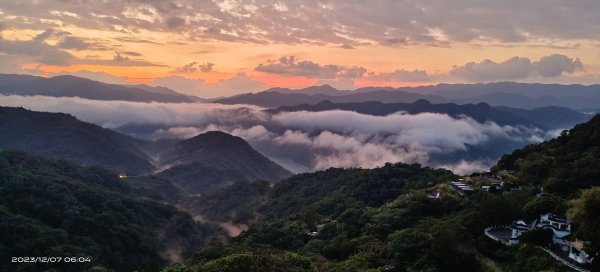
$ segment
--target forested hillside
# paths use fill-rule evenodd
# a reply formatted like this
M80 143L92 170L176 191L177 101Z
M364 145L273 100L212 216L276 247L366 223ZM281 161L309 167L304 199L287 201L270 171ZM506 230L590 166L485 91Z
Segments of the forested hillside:
M101 168L77 166L69 162L49 160L17 151L5 151L0 154L0 258L4 260L0 265L0 271L42 271L53 268L59 271L85 271L93 267L110 269L94 271L155 271L171 261L189 257L190 253L208 243L210 238L219 236L222 232L216 226L196 224L188 214L154 201L137 199L137 193L114 174ZM81 263L10 263L11 257L26 257L30 256L67 257L86 257L89 261Z
M583 239L592 243L587 246L589 254L597 254L600 243L600 233L597 228L600 209L600 181L597 168L600 143L600 117L596 116L589 122L578 126L554 140L530 146L503 157L490 173L474 174L464 178L475 187L488 181L493 173L500 175L506 188L519 188L512 190L486 192L482 190L467 198L461 196L449 186L449 181L459 178L448 171L425 168L418 165L390 164L374 169L332 169L295 176L275 185L265 193L260 184L234 185L243 187L256 186L256 198L266 199L259 208L251 208L258 220L226 247L211 247L200 252L184 265L165 269L165 271L200 271L211 263L218 262L224 265L222 269L213 271L236 271L226 268L239 265L240 260L234 256L260 246L278 254L296 253L309 259L318 271L564 271L568 269L536 246L545 246L542 232L524 236L524 242L516 246L506 247L484 236L484 229L489 226L507 225L519 218L531 222L541 214L550 213L565 215L572 221L574 230L569 239ZM232 214L245 209L244 205L228 205L221 213ZM219 202L236 203L222 193L211 205L217 207ZM597 260L589 269L594 272L598 267ZM261 203L247 198L247 203Z
M600 147L600 115L596 115L591 121L576 126L571 130L563 132L558 138L539 144L529 145L501 158L493 170L498 171L505 170L514 175L521 184L538 186L543 187L545 192L550 192L564 196L574 196L582 189L600 185Z

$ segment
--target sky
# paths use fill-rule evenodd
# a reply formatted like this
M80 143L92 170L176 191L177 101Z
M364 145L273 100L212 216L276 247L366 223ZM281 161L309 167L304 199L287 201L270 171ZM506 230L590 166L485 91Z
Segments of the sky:
M0 0L0 73L15 73L48 76L67 74L85 77L109 83L132 84L142 83L168 87L181 92L202 97L217 97L258 91L273 87L299 88L326 84L349 90L369 86L416 86L433 84L510 81L573 84L599 84L600 78L600 0L504 0L447 0L376 0L370 1L348 0L306 0L302 1L252 0L246 1L224 0L99 0Z

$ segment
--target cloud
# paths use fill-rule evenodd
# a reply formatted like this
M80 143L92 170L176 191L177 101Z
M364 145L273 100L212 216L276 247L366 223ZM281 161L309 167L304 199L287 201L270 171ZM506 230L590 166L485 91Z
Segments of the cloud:
M178 67L175 69L175 72L180 73L191 73L196 71L197 69L197 67L196 67L198 63L196 62L194 62Z
M363 67L354 66L350 67L337 65L323 65L307 60L297 61L296 56L291 56L285 57L285 56L276 61L269 60L267 64L259 64L255 69L256 71L273 74L293 76L299 76L315 78L356 78L361 77L368 71Z
M70 36L66 36L67 32L58 32L52 29L47 29L29 40L8 40L0 36L0 53L13 56L18 56L22 57L19 62L27 63L36 62L42 64L63 66L67 66L73 64L88 64L118 66L167 66L165 65L157 64L139 59L131 59L124 54L116 52L112 60L92 59L79 59L63 49L83 50L88 49L104 49L104 48L87 43L80 38ZM45 41L50 38L60 38L56 45L50 45Z
M148 84L155 86L162 86L170 88L179 92L194 95L205 98L212 98L235 95L242 93L256 92L267 89L268 87L260 82L252 79L245 74L241 73L228 79L219 81L218 83L207 83L200 79L190 79L179 76L158 77Z
M207 62L205 63L199 64L199 67L202 72L208 72L212 71L213 67L214 67L214 63Z
M19 106L38 111L61 112L72 114L84 121L94 123L104 127L113 128L132 123L143 124L176 124L185 126L191 124L201 126L216 123L222 124L243 123L247 120L259 121L265 119L261 108L250 106L241 107L237 105L228 106L219 104L197 103L144 103L121 101L107 101L107 103L98 103L100 101L77 98L62 98L39 96L6 96L0 95L0 106Z
M341 45L338 47L345 49L353 49L355 48L351 45L346 43Z
M543 57L538 61L532 62L530 59L522 57L514 57L499 63L487 59L480 62L470 62L454 68L449 74L469 81L476 82L504 81L509 80L520 80L532 77L557 77L566 74L570 74L583 69L583 63L578 59L573 59L564 55L556 54Z
M24 61L31 61L51 65L67 65L73 63L76 59L73 55L55 46L49 45L45 40L53 36L57 36L58 33L51 29L47 29L29 40L7 40L0 36L0 52L8 55L17 56L23 56L25 57Z
M138 57L142 56L142 54L137 52L129 51L125 51L123 52L119 52L124 55Z
M81 38L70 36L65 36L57 44L59 48L68 49L82 50L90 48L90 45Z
M411 71L402 69L398 69L393 72L376 74L369 75L368 80L385 81L390 81L413 82L427 82L431 81L431 79L425 70L416 70Z
M446 164L440 165L437 167L450 170L457 174L461 175L465 175L470 174L476 172L486 171L496 163L492 160L483 160L473 161L461 160L457 163L453 164Z
M554 132L546 132L536 128L515 126L503 126L490 122L480 123L467 117L455 118L443 114L427 113L413 115L397 113L386 116L374 116L339 110L320 112L284 112L271 115L256 107L199 103L172 104L164 103L147 103L116 101L98 101L75 98L0 96L0 105L17 106L21 105L32 110L70 113L85 121L94 123L110 128L117 128L126 124L158 126L153 133L136 135L154 139L163 137L176 138L187 138L206 131L219 130L244 138L263 154L294 171L303 171L325 169L331 167L374 167L389 162L419 163L436 167L444 167L464 173L485 169L496 160L498 155L512 151L509 149L541 141L551 136Z
M450 71L450 74L470 81L479 82L510 80L515 80L527 78L530 74L532 70L532 63L528 58L514 57L503 62L497 63L491 60L485 60L478 63L474 62L470 62L462 66L457 67Z
M22 28L41 29L51 24L60 25L75 25L86 29L111 30L127 33L139 33L143 30L177 33L196 39L209 39L263 43L297 43L346 44L353 46L367 42L392 45L442 45L448 42L460 43L474 40L518 43L533 40L591 40L600 38L595 26L600 24L596 11L600 9L598 1L579 1L566 5L560 0L522 2L518 0L475 2L465 0L451 1L426 0L422 1L383 1L375 3L355 0L345 1L317 0L308 3L282 0L274 4L269 0L243 1L204 1L182 0L151 1L141 0L92 1L82 5L75 5L70 1L53 2L25 0L4 2L0 5L4 16L12 16L11 25Z
M174 71L174 72L181 73L192 73L198 70L198 69L203 72L211 72L214 66L214 63L206 62L204 63L192 62L180 67L177 67Z
M583 70L583 65L579 58L573 59L568 57L564 55L556 54L551 54L553 55L543 57L538 61L532 64L536 71L543 77L555 77L560 76L564 74L569 74L579 70Z
M118 62L119 61L129 61L130 59L129 57L121 55L119 52L115 52L117 53L113 56L113 60Z
M171 17L167 19L166 23L169 29L170 28L176 28L185 25L185 19L178 17Z
M150 66L159 67L166 67L167 65L160 64L147 61L140 59L133 59L126 55L128 54L123 54L120 52L115 52L115 53L112 59L92 59L88 58L84 59L79 59L73 62L84 64L89 64L100 65L115 66L138 67L152 67Z

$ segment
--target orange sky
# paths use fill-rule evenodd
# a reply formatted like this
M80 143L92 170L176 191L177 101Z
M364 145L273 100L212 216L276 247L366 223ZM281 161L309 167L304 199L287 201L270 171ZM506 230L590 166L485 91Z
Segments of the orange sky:
M596 84L600 74L600 42L597 34L584 28L598 24L593 7L571 4L572 16L563 15L565 7L547 5L542 8L530 3L513 12L515 5L521 5L519 1L481 5L474 10L470 1L458 1L453 11L443 3L428 1L416 4L411 1L375 1L370 4L330 1L309 7L286 1L257 1L252 4L241 1L160 1L156 3L107 1L86 5L32 0L15 3L0 3L0 58L5 64L0 67L0 72L27 73L48 76L59 74L85 75L90 78L115 83L144 83L156 85L160 82L179 91L206 97L256 91L271 87L297 88L328 83L338 88L351 89L368 86L416 86L447 82L479 82L502 81L544 82ZM574 17L578 17L581 30L572 31ZM542 15L556 18L552 24L548 24Z

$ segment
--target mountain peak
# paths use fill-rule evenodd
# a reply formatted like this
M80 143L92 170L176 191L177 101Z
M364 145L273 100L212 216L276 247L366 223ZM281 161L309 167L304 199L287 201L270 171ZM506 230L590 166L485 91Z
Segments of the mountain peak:
M297 91L301 91L320 92L328 92L335 91L333 92L340 91L330 85L326 84L318 86L312 86L300 89Z
M184 153L193 153L201 150L204 152L222 152L224 148L231 150L236 150L240 152L244 152L250 150L254 151L252 147L244 140L242 138L219 131L210 131L195 136L191 138L182 141L176 144L178 150Z
M159 176L172 180L190 192L197 192L211 188L218 187L229 182L244 180L250 181L261 180L277 181L290 176L290 172L264 156L257 151L242 138L219 131L210 131L180 142L176 144L176 148L163 154L161 160L164 165L169 165L169 168L159 173Z

